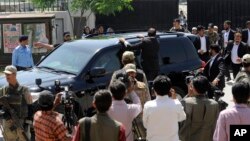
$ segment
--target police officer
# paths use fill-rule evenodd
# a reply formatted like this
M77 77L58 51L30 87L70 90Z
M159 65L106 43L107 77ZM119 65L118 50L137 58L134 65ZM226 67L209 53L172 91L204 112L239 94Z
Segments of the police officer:
M16 74L17 70L15 66L6 66L6 67L4 71L6 78L7 82L9 83L8 86L3 86L5 87L0 88L0 98L3 96L7 96L9 105L11 106L19 118L20 124L23 125L25 121L25 119L32 116L31 103L32 105L32 98L28 88L19 84L16 78ZM21 141L26 140L19 133L13 124L12 118L11 117L8 113L8 111L4 111L6 112L4 116L3 125L3 135L6 141Z
M28 45L28 36L24 35L21 35L19 38L19 45L13 50L12 57L12 65L16 67L18 71L22 70L26 70L32 68L34 65L34 63L32 55L32 51L30 47Z

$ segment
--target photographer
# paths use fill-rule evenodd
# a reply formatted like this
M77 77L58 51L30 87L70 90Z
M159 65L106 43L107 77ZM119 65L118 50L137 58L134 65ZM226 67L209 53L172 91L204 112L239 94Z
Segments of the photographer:
M209 82L207 78L203 76L195 76L191 81L189 89L193 95L192 97L188 97L183 99L182 104L184 108L184 110L187 116L187 118L182 124L179 131L180 139L182 141L211 141L212 139L213 134L216 122L219 112L219 107L217 102L207 97L206 94L209 89Z
M127 64L124 68L126 72L128 79L129 83L133 86L134 93L135 92L139 98L141 102L141 106L143 110L144 105L147 101L151 100L151 98L149 92L147 90L147 86L142 82L137 80L136 77L137 73L136 72L136 66L133 64ZM143 125L142 118L142 112L141 112L134 121L135 124L134 124L137 130L137 136L142 138L146 138L146 130ZM130 96L132 95L128 95L129 99L131 99Z
M171 80L166 76L162 75L159 75L154 79L153 84L154 89L156 93L156 99L154 100L149 101L144 105L143 114L143 123L145 127L147 130L147 140L150 141L179 141L178 130L178 122L182 121L186 119L186 115L181 104L177 98L176 100L176 95L175 91L171 88L172 86Z
M133 141L132 122L140 113L142 109L141 110L141 105L139 97L137 96L133 90L134 88L133 84L129 82L130 83L127 89L127 92L131 98L133 103L131 104L126 104L126 101L125 103L124 98L126 94L126 87L124 83L118 80L111 83L109 87L112 94L113 99L112 104L108 112L109 116L114 119L120 122L125 126L126 136L126 141Z
M93 106L97 109L97 113L93 116L91 118L85 117L79 120L79 124L77 127L76 132L74 136L72 141L90 141L88 140L95 141L125 141L126 139L125 134L125 130L122 124L121 123L114 120L108 116L107 112L109 109L112 103L112 99L110 91L106 90L100 90L95 93L93 100Z
M134 54L134 52L130 51L126 51L122 54L122 58L121 61L124 67L122 69L118 70L114 72L111 79L110 84L116 80L122 78L120 77L125 77L126 73L125 68L124 68L127 64L136 64L135 59L136 61L136 58ZM144 74L143 70L136 68L136 72L135 77L138 81L143 82L146 86L147 93L149 93L148 83L145 73Z
M35 140L38 141L43 141L47 140L56 141L67 141L71 140L71 138L66 136L67 132L67 131L62 121L59 113L52 110L59 104L60 104L61 96L61 94L57 94L55 99L54 96L48 91L42 91L40 94L38 101L38 105L41 110L37 111L34 116L34 122L33 124L35 132Z

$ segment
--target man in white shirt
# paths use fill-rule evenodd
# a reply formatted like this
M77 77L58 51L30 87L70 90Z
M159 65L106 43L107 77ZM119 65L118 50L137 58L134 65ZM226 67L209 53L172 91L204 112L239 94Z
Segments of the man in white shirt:
M196 48L199 56L202 61L207 62L209 59L209 48L210 44L208 36L205 36L205 28L203 26L199 25L198 27L197 25L197 31L198 33L196 38L194 42L194 45Z
M233 72L233 73L234 79L242 66L241 61L241 59L248 51L247 47L245 43L241 42L242 38L242 34L238 32L236 32L235 35L234 42L229 42L225 51L225 54L226 52L224 59L225 57L225 62L228 66L229 65L231 64Z
M114 119L120 122L124 125L125 129L126 141L134 141L133 137L132 126L132 122L140 113L142 109L141 108L141 103L139 98L135 92L133 91L133 87L135 86L129 84L129 87L127 88L127 92L133 103L134 104L126 104L126 101L125 103L124 98L126 94L126 87L124 83L118 80L110 84L109 88L112 94L113 99L112 104L108 112L109 116Z
M224 29L221 33L221 45L223 48L222 47L223 51L223 54L227 53L226 52L226 48L229 42L229 41L233 41L234 39L234 35L235 31L231 29L231 21L227 20L225 20L223 25ZM230 74L229 72L229 68L228 64L225 64L226 69L225 74L226 78L227 76L227 81L231 80Z
M186 115L181 104L177 98L176 100L176 95L173 89L171 89L171 83L170 79L166 76L160 75L155 78L153 82L153 86L156 93L156 99L151 101L146 102L144 106L143 113L143 123L145 127L147 130L147 140L150 141L179 141L178 130L178 122L182 121L186 119Z

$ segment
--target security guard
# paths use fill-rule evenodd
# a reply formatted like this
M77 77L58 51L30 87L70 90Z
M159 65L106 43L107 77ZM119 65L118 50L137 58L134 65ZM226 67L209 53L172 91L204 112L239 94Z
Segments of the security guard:
M31 118L32 114L31 107L32 102L32 98L28 88L19 84L16 78L16 74L17 70L15 66L6 66L5 70L4 71L6 78L6 79L9 84L8 86L3 86L5 87L0 88L0 98L3 96L7 96L9 105L11 106L19 118L19 119L22 123L19 124L23 125L24 123L26 118L30 116ZM18 134L21 133L16 131L19 129L16 129L11 117L7 110L5 112L3 122L3 135L5 140L8 141L21 141L25 140L22 135Z
M244 82L249 84L250 86L250 54L245 54L242 59L243 68L242 69L237 75L235 79L235 82ZM250 108L250 98L248 101L248 105ZM250 92L249 93L250 95Z

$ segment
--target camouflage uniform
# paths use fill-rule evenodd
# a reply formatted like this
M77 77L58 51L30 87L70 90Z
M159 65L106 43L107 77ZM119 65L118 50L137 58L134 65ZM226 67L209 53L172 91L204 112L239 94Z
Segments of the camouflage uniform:
M237 75L235 79L235 82L242 82L242 81L250 84L250 73L247 73L244 69L244 67Z
M0 88L0 97L6 95L8 95L9 98L8 101L10 105L15 111L21 122L22 122L21 125L23 125L24 121L25 118L28 117L28 105L31 104L32 104L32 98L29 91L27 87L23 86L22 86L17 83L17 85L16 86L8 85L10 86L5 86L2 88ZM13 121L10 119L12 118L8 118L3 120L3 135L6 141L23 141L22 136L18 134L17 130L15 129L11 129L12 126L13 128Z
M207 30L206 29L205 33L209 38L210 45L211 44L216 44L219 39L219 37L218 33L214 32L216 31L210 32Z
M139 98L141 102L142 108L143 110L144 105L147 101L151 100L151 98L150 94L148 90L148 87L144 84L146 83L141 82L136 80L135 86L134 89L135 92ZM138 129L140 133L142 138L146 138L146 130L143 125L142 118L142 113L140 113L135 119L135 121L138 127ZM136 136L135 138L137 138Z
M250 87L250 72L249 72L243 67L242 70L238 73L235 79L235 82L244 82L249 84ZM245 67L249 67L250 61L250 54L245 54L242 58L242 62L244 67L244 63L245 65ZM248 101L248 105L250 108L250 98ZM250 91L249 94L250 96Z
M246 72L243 68L237 75L235 79L235 82L244 82L249 84L250 87L250 73ZM250 108L250 98L248 101L248 105ZM250 96L250 91L249 94Z

